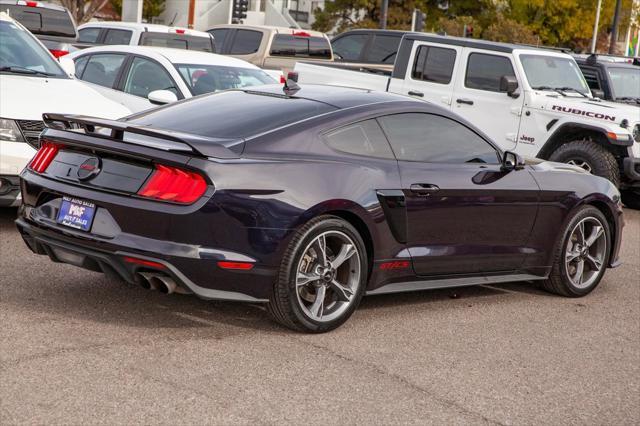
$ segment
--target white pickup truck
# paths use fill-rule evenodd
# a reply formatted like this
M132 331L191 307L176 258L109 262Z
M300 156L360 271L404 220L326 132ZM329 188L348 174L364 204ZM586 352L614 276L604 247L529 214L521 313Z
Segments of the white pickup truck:
M623 202L629 207L640 208L640 111L637 107L607 102L592 97L589 88L574 59L568 55L560 52L524 46L426 34L410 33L403 37L391 76L343 68L339 65L297 62L295 69L300 83L315 83L366 88L413 96L453 110L483 131L505 150L514 151L524 156L574 164L614 182L621 190Z

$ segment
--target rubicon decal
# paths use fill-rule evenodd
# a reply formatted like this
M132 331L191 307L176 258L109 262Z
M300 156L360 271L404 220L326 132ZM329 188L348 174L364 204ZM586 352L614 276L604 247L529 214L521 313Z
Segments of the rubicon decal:
M585 116L593 118L602 119L610 121L615 122L615 116L611 116L605 114L582 110L574 108L558 106L559 105L553 105L551 110L572 114Z

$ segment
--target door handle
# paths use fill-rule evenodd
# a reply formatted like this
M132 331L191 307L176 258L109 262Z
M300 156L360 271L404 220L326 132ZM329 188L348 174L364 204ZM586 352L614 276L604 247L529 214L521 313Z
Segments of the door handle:
M408 91L408 95L412 96L423 97L424 97L424 93L417 91Z
M463 98L460 98L456 99L456 101L458 104L462 104L473 105L474 103L474 101L469 99Z
M424 196L428 196L436 192L440 189L437 185L418 183L416 184L411 184L410 187L410 191L418 195Z

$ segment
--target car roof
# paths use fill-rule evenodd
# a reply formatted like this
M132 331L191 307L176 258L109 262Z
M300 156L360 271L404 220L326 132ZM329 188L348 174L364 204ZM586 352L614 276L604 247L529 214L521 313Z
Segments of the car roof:
M315 31L307 29L302 29L285 27L262 25L229 24L221 24L212 26L208 31L225 28L251 29L258 30L271 30L277 33L282 34L306 33L314 37L326 37L325 33L319 31Z
M421 33L409 32L404 37L404 39L460 46L502 52L511 53L515 50L549 51L553 51L565 53L570 49L566 49L540 46L533 46L521 44L517 44L497 42L479 39L459 37L444 35Z
M18 0L0 0L0 4L12 5L19 6L27 7L42 8L60 11L66 11L68 10L64 7L56 4L39 1L35 2L38 4L35 6L29 6L26 4L22 4L18 3Z
M228 56L207 52L163 47L145 46L115 45L103 45L84 49L73 52L71 57L75 57L93 53L106 52L118 52L142 55L157 59L163 57L172 63L185 63L201 65L231 66L241 68L259 69L260 68L246 61Z
M301 84L299 90L287 95L283 89L283 85L269 85L250 87L234 90L240 90L251 93L282 97L287 97L297 99L303 99L323 103L334 107L340 109L385 102L403 101L401 102L413 101L421 104L425 103L408 97L387 92L383 92L359 88L340 86L308 84Z
M184 35L190 35L206 37L210 37L210 35L206 32L189 29L178 27L169 26L157 24L139 23L115 21L98 21L94 22L90 22L80 25L77 29L82 29L88 27L113 28L122 28L152 32L168 33L170 29L177 30L183 30L185 31Z

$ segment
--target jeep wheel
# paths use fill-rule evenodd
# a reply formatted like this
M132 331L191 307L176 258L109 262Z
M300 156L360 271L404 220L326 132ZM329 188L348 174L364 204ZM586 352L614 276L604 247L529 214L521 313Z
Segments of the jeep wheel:
M590 140L577 140L563 144L551 154L550 159L552 161L572 164L580 167L595 175L608 179L618 188L620 184L620 174L618 164L613 154L600 145Z
M632 209L640 210L640 189L629 189L621 192L622 201L625 206Z

